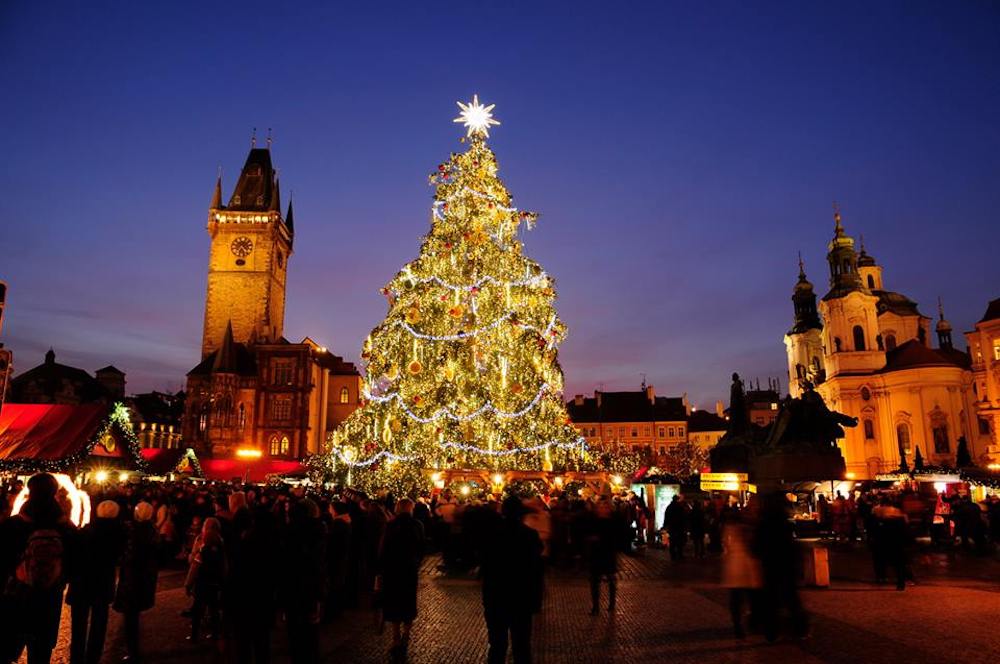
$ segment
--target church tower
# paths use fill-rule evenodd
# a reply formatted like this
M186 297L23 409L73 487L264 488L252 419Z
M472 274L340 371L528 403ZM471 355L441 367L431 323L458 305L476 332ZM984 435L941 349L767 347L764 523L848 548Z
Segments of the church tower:
M827 258L830 270L830 291L821 299L820 312L824 323L825 364L827 379L842 373L853 373L878 370L885 365L885 354L879 347L881 338L878 317L878 296L873 294L859 270L859 258L854 246L854 241L844 230L839 209L835 209L835 234L828 247ZM863 266L867 271L871 266Z
M210 238L210 248L202 348L203 359L219 348L231 323L233 341L241 344L253 340L268 342L278 340L283 334L287 266L292 250L294 236L291 203L286 217L282 216L278 177L272 165L269 139L267 148L257 148L255 139L228 204L223 205L221 175L217 180L209 211L207 228Z
M804 271L804 265L800 254L799 261L799 277L792 296L794 311L794 324L784 337L788 361L789 381L789 393L794 397L800 397L806 382L817 385L825 381L825 372L823 361L822 323L819 316L813 285L808 280Z

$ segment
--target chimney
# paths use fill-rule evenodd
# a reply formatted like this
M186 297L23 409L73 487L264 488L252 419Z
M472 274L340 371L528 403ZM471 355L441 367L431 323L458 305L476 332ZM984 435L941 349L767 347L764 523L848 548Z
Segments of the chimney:
M645 387L646 396L650 403L654 405L656 400L655 389L653 385L649 385Z
M602 403L602 395L601 391L597 390L595 390L595 398L598 410L599 408L600 410Z
M715 407L715 411L718 417L724 417L724 405L721 400L717 400Z
M578 407L582 407L584 404L584 397L582 394L578 394L574 396L574 405Z
M689 401L687 392L684 392L682 396L682 401L686 412L686 416L690 416L692 410L691 405Z

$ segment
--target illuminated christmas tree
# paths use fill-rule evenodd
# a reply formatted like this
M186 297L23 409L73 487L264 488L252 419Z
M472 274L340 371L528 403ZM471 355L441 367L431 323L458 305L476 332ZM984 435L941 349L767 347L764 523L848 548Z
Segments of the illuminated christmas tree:
M475 96L456 119L467 127L466 152L454 154L429 177L435 189L430 232L424 237L419 257L405 266L382 291L389 303L388 315L363 343L362 360L367 363L362 406L331 436L326 469L351 474L351 483L367 488L406 488L427 483L427 472L432 469L535 470L573 469L584 463L586 454L582 438L571 425L562 399L563 377L557 358L557 346L567 331L556 315L554 282L537 263L524 255L518 236L521 226L533 227L538 215L513 208L511 197L497 173L497 161L487 142L490 126L500 124L492 116L493 105L483 106Z

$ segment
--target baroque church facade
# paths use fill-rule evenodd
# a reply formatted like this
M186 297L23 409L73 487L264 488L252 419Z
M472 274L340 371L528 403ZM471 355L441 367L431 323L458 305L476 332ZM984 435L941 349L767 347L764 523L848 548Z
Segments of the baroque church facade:
M920 312L916 303L902 294L885 288L882 266L845 232L839 211L835 213L834 237L828 245L829 291L819 300L800 260L799 278L793 292L794 324L785 336L791 397L800 396L806 384L813 384L829 408L858 419L858 427L846 429L846 437L839 441L846 463L849 478L866 479L898 469L904 456L911 467L918 447L926 465L955 466L958 447L963 438L974 462L985 465L996 460L996 429L983 419L973 375L973 363L969 353L953 347L952 328L939 304L939 318L934 327L938 347L931 344L931 319Z
M221 175L217 180L206 223L210 242L201 360L187 375L184 425L184 440L201 454L227 459L241 450L259 450L264 458L298 459L321 452L328 434L358 406L362 378L355 367L308 337L295 344L284 337L284 319L288 263L293 253L295 230L291 200L283 214L277 173L272 164L270 148L252 146L229 201L223 204Z

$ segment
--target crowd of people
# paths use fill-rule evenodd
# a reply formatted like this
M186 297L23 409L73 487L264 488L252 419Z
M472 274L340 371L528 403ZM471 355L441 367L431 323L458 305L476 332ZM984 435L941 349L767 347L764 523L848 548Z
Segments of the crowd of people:
M271 662L273 632L281 623L287 634L288 657L294 662L320 662L320 630L350 608L375 608L390 627L389 657L394 663L407 660L412 625L417 616L420 572L426 552L439 551L442 571L479 576L489 644L489 662L530 661L532 615L541 609L545 565L576 570L589 576L592 615L616 610L619 555L654 541L668 546L672 560L681 561L689 545L696 559L722 553L722 585L730 589L734 633L742 638L750 628L774 641L783 623L798 637L808 633L808 620L797 593L800 559L785 493L769 494L740 507L729 501L676 497L662 511L662 540L645 501L636 495L582 497L568 491L527 498L472 498L445 491L408 498L372 498L350 490L324 491L284 486L242 486L214 483L115 483L90 487L94 509L91 521L80 529L68 522L68 504L52 475L39 474L28 480L29 497L18 515L9 515L16 484L0 491L0 579L4 584L0 604L0 662L14 662L27 650L29 664L48 662L57 640L64 602L69 606L72 664L100 662L111 610L122 615L125 661L141 660L141 616L155 606L160 569L183 569L191 642L208 641L231 662ZM885 581L891 568L900 589L913 580L906 553L912 533L904 496L864 495L856 499L840 496L820 507L834 537L865 537L871 550L876 581ZM949 522L974 541L995 539L1000 501L974 507L985 531L972 526L967 500L949 502Z

